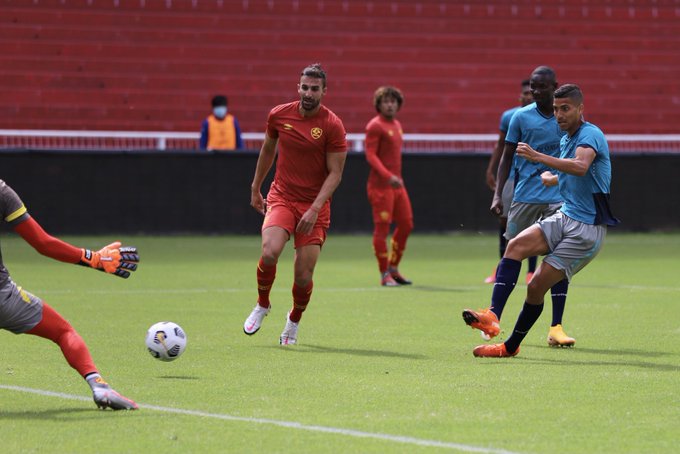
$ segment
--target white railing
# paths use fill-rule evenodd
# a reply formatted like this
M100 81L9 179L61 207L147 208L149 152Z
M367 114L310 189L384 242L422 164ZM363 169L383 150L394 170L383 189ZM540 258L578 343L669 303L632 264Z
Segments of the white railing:
M57 149L80 150L191 150L198 149L199 132L148 132L126 131L80 131L58 130L0 130L0 149ZM412 152L461 152L489 154L497 141L497 134L404 134L404 150ZM680 153L680 134L649 135L645 134L612 134L606 136L613 152L647 152ZM247 149L259 150L264 138L264 133L251 133L241 134ZM364 133L348 133L347 138L353 152L364 152Z

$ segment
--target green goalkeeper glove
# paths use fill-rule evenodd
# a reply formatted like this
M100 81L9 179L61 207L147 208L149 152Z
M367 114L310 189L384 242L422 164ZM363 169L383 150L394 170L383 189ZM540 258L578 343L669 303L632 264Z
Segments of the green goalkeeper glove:
M121 242L114 242L95 252L88 249L81 249L82 253L79 265L87 266L124 278L128 278L131 271L136 271L139 260L139 255L135 247L121 247Z

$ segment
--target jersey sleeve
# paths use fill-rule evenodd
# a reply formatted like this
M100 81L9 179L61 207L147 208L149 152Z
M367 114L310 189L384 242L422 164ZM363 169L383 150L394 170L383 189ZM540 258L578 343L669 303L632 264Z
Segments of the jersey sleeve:
M15 191L2 180L0 180L0 214L3 220L13 226L15 226L29 218L28 211Z
M511 117L506 136L505 141L512 144L516 144L520 142L521 136L521 115L519 111Z
M346 132L343 124L339 118L335 116L330 117L329 130L329 135L326 144L326 152L333 153L342 152L346 152L347 150Z
M278 139L279 135L278 130L276 127L276 116L277 108L273 108L270 112L267 119L266 129L266 133L270 138L274 139Z

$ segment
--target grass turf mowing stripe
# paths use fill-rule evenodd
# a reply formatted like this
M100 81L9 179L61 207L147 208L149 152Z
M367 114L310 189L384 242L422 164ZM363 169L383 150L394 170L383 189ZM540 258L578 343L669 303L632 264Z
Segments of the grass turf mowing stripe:
M462 452L493 454L518 454L503 449L487 448L457 443L423 439L412 437L359 431L357 430L337 428L324 426L308 425L290 421L284 421L261 418L242 417L225 414L214 413L144 404L138 404L139 408L183 415L251 423L270 425L293 429L341 435L358 438L367 438L381 440L396 443L455 450ZM82 396L31 388L0 384L0 389L34 394L71 400L90 402L91 398Z

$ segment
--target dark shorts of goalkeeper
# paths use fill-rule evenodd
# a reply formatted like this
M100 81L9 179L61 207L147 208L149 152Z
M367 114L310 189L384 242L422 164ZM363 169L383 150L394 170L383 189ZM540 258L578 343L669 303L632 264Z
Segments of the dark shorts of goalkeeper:
M294 246L296 249L303 246L312 245L323 245L327 236L327 231L330 225L330 201L327 201L318 214L317 220L311 233L307 235L296 233L295 230L299 221L303 215L311 206L312 202L300 202L287 200L279 195L269 192L267 199L267 210L262 227L262 231L269 227L280 227L287 231L289 235L294 236Z
M21 334L30 330L34 327L42 320L43 314L43 303L41 299L18 286L9 278L0 288L0 329L4 329L16 334Z

